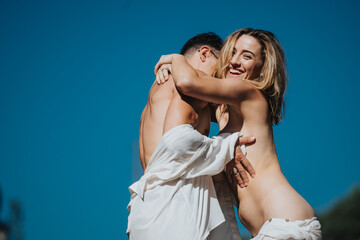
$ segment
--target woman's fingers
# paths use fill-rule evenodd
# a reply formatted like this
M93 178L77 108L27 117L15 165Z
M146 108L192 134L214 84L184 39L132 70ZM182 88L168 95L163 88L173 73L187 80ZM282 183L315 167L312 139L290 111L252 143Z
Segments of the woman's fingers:
M156 81L158 85L161 84L165 83L169 78L169 73L171 73L171 64L161 64L165 61L163 61L164 57L162 56L159 61L155 67L155 71Z
M161 83L160 76L160 72L157 72L156 75L156 81L159 86Z
M172 54L168 55L162 55L159 60L157 64L155 65L154 70L154 74L156 75L158 71L163 64L171 64L172 62Z
M161 73L162 73L165 83L169 78L169 70L167 68L163 68L165 69L162 69Z

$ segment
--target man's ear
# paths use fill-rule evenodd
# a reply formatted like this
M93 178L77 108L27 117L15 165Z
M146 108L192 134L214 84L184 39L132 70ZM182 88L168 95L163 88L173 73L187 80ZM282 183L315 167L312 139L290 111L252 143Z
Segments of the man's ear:
M205 62L207 57L209 57L209 54L211 54L210 52L210 48L207 46L203 46L198 50L199 52L200 58L202 62Z

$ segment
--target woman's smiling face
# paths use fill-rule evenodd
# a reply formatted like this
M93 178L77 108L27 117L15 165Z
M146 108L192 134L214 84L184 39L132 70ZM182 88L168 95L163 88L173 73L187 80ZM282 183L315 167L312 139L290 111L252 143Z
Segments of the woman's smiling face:
M240 77L243 79L250 79L250 80L258 78L260 74L263 65L262 56L262 48L260 44L257 39L251 36L245 34L240 37L237 40L234 47L232 56L227 72L226 77Z

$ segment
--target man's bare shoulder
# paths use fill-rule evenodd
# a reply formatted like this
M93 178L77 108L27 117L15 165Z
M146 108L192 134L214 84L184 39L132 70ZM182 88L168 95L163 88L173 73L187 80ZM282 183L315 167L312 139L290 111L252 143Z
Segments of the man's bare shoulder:
M162 84L158 85L155 79L154 83L150 89L149 96L150 97L154 94L159 92L160 93L171 93L175 90L175 86L172 77L170 77L168 81Z
M155 80L150 90L148 99L148 103L153 103L158 101L162 101L171 100L175 92L175 85L171 76L168 81L163 84L159 85L158 85Z

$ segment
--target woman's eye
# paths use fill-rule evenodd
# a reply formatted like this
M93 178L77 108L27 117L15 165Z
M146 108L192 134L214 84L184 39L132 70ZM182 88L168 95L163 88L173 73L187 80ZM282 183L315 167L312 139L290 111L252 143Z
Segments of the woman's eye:
M232 53L233 57L236 53L234 50Z
M251 55L243 55L244 58L249 60L253 58L252 57Z

